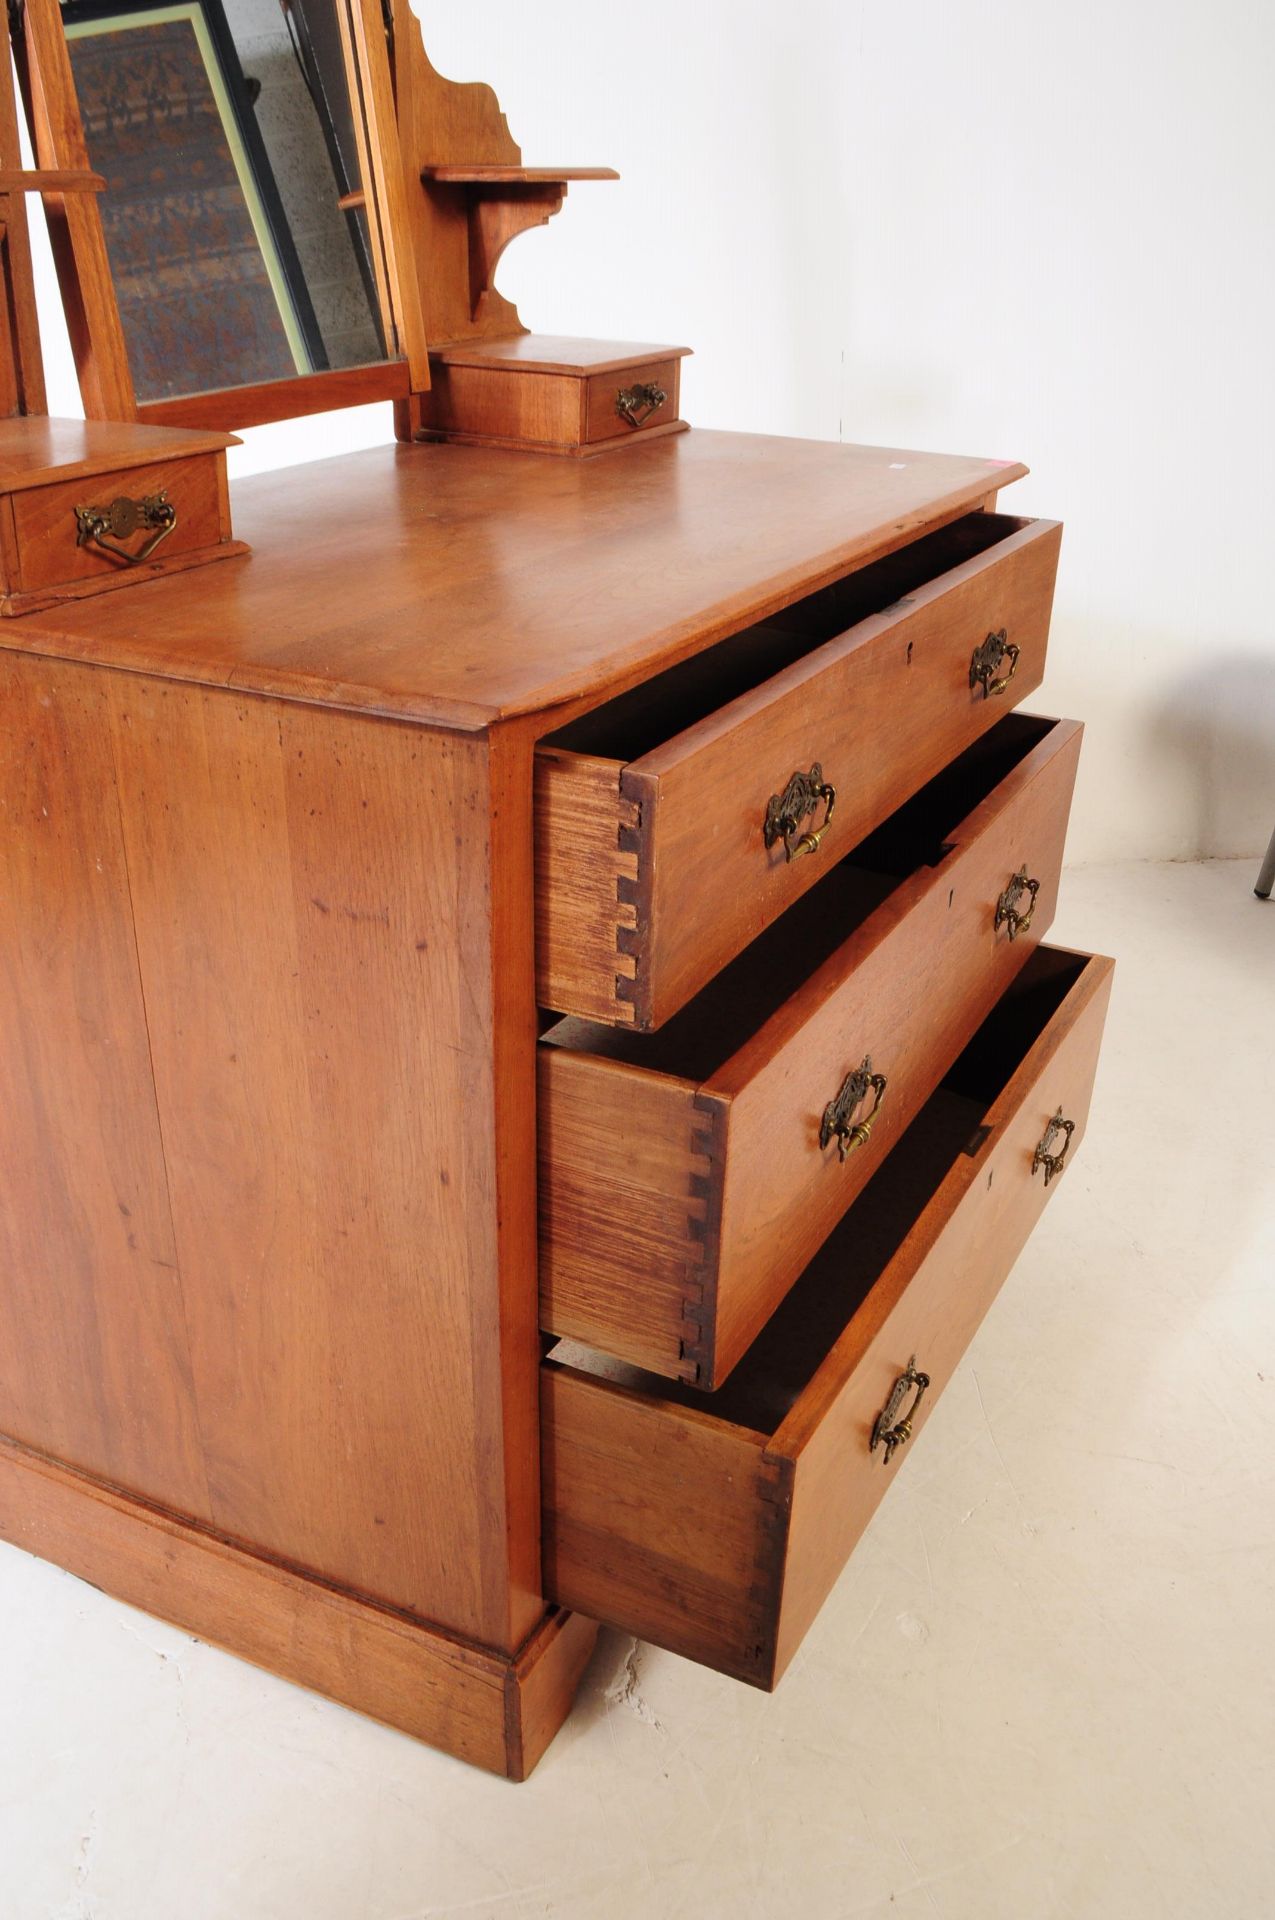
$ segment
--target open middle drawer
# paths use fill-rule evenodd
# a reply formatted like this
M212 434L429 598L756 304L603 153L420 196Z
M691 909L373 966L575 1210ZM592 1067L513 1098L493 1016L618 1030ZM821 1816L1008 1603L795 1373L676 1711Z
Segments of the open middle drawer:
M978 511L838 580L577 720L537 747L535 771L537 999L546 1008L646 1030L657 1028L852 847L1041 681L1062 528L1057 524Z
M1040 947L762 1334L721 1393L706 1396L562 1341L544 1362L541 1381L544 1588L550 1598L739 1678L769 1688L783 1671L936 1400L1081 1142L1113 971L1109 960Z
M659 1373L712 1388L725 1377L1023 963L1052 918L1081 736L1079 724L1010 713L851 854L657 1034L645 1035L570 1018L551 1026L539 1047L540 1325Z

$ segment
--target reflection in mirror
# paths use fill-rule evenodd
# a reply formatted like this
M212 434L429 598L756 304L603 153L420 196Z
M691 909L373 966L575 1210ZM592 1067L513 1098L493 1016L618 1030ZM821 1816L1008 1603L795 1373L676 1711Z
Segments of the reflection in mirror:
M143 403L372 363L386 358L373 263L374 236L360 189L358 143L336 0L119 0L69 0L62 13L91 166L108 182L100 201L107 248L137 399Z

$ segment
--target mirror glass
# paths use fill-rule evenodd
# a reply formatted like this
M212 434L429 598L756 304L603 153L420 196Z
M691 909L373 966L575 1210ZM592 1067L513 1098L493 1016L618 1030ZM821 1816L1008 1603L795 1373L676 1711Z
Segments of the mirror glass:
M363 201L347 47L334 0L71 0L61 8L90 163L108 182L99 204L137 400L146 403L374 363L388 357L374 265L375 230Z

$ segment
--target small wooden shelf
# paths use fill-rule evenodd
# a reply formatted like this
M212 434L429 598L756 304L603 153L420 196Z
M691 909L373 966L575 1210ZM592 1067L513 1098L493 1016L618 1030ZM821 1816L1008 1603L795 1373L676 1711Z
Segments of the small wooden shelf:
M106 190L106 181L104 177L91 171L79 169L0 169L0 194L39 192L43 193L90 192L96 193Z
M518 184L531 185L562 184L593 181L613 181L621 178L616 170L604 167L562 168L533 168L496 164L424 166L421 170L421 181L459 185Z

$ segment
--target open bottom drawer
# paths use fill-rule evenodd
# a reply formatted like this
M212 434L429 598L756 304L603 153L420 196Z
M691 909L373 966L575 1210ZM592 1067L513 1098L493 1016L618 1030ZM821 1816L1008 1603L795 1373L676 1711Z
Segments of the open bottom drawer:
M789 1661L1080 1144L1087 1115L1113 968L1107 959L1040 947L721 1390L710 1398L563 1341L550 1353L541 1372L545 1592L558 1602L761 1687L773 1686ZM872 1440L891 1401L894 1447ZM895 1399L913 1356L929 1387L909 1383Z

